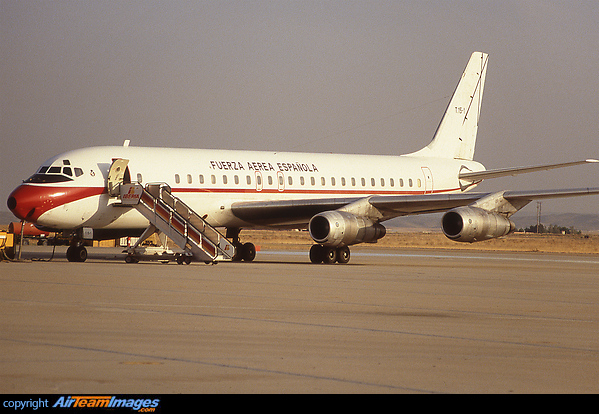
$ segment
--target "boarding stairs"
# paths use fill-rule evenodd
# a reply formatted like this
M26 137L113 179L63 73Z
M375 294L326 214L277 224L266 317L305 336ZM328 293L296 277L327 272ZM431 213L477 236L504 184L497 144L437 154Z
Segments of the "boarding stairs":
M151 224L134 246L129 249L130 254L134 254L136 248L153 233L159 230L183 250L183 254L179 257L179 263L183 260L188 263L193 259L208 263L231 260L235 254L235 247L230 241L183 202L171 193L170 187L164 183L152 183L144 186L138 183L125 184L120 182L118 194L122 206L134 206Z

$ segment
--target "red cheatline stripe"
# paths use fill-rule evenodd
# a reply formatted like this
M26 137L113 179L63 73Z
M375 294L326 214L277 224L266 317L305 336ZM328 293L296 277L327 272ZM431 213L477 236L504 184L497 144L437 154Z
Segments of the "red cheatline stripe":
M264 189L260 191L253 189L225 188L173 188L170 192L177 193L217 193L230 194L232 193L247 194L315 194L329 196L337 196L342 197L348 195L362 195L366 196L375 195L417 195L438 194L459 191L459 188L434 190L432 192L423 190L415 191L376 190L378 189L366 190L319 190L297 189L281 191L275 188L271 189Z

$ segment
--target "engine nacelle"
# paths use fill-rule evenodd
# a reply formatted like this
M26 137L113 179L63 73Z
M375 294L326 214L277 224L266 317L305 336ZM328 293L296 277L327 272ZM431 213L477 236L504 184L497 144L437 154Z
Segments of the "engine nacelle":
M469 242L482 241L507 235L515 230L515 224L503 215L487 211L477 207L460 207L451 210L445 213L442 219L442 228L445 235L450 239L461 242Z
M309 232L314 241L321 244L334 247L347 246L364 242L373 242L385 236L386 232L386 228L382 225L374 222L368 218L341 211L327 211L316 215L309 221Z

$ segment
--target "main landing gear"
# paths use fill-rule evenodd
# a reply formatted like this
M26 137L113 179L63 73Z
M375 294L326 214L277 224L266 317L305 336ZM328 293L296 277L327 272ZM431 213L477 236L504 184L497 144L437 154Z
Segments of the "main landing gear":
M314 244L310 249L310 260L312 263L319 264L319 263L330 264L336 263L345 264L349 262L350 258L350 250L348 246L341 247L337 247L325 246L318 244Z
M236 253L232 260L233 261L243 261L250 262L254 260L256 255L256 249L254 244L250 243L241 243L239 238L239 234L242 229L234 228L227 228L226 237L231 240L236 249Z

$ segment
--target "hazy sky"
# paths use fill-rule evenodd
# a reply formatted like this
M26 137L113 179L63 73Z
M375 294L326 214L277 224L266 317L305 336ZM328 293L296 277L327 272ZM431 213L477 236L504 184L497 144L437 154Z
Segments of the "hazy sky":
M0 107L1 163L0 210L6 210L7 195L46 159L67 150L94 145L120 145L129 138L132 145L385 154L403 154L428 145L471 53L477 49L490 54L475 158L489 168L560 162L599 156L599 0L564 1L524 0L424 1L311 1L307 0L195 1L59 1L0 0ZM599 186L599 165L486 181L478 190L554 188ZM599 196L543 202L543 212L599 213Z

